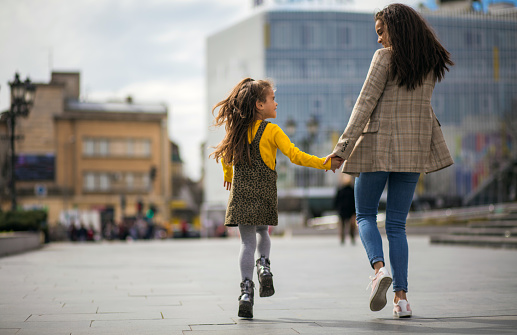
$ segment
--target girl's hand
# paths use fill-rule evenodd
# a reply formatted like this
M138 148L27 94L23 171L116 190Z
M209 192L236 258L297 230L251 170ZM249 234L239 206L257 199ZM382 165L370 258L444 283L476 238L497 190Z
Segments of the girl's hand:
M231 184L233 183L225 181L224 180L223 188L224 186L227 190L231 190Z
M335 154L333 152L331 155L330 153L327 157L326 155L326 158L323 164L326 164L329 160L330 159L334 157L338 157L338 158L340 157Z

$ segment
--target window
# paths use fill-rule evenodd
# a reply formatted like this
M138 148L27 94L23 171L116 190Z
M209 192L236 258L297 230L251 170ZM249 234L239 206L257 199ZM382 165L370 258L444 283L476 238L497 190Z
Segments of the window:
M309 97L310 111L312 115L321 115L325 109L324 106L325 97L321 95L312 95Z
M321 62L320 60L312 59L308 60L307 61L307 69L306 73L308 78L319 78L323 77L323 72Z
M98 144L99 148L98 152L100 156L107 156L109 155L109 151L108 140L104 139L102 139L98 141Z
M351 47L352 45L352 27L347 24L342 23L337 25L337 47L340 48L344 48Z
M464 36L465 46L470 47L482 47L483 45L483 37L482 32L478 31L465 31Z
M128 188L130 190L134 188L134 177L133 173L127 173L126 176L126 182L127 190Z
M107 173L103 173L99 175L99 188L100 190L105 191L110 189L110 181Z
M275 60L273 64L273 76L277 79L285 79L292 78L293 76L292 61L290 60L284 59L286 60Z
M93 173L86 173L84 177L84 189L88 191L91 191L95 189L95 177Z
M149 140L144 140L143 143L143 152L144 156L149 157L151 156L151 144Z
M134 152L134 141L132 139L128 139L126 142L126 154L129 156L133 156Z
M506 76L514 77L517 76L517 59L509 59L507 60L508 64L508 71L504 71L506 72Z
M292 38L293 40L291 25L290 23L276 23L272 25L271 42L272 48L287 49L292 46Z
M140 157L149 157L150 155L150 141L148 140L144 140L140 139L135 141L134 142L134 155Z
M493 96L491 95L487 95L483 94L479 96L479 106L481 114L486 115L493 115L494 113L494 105Z
M488 71L487 70L488 68L485 60L481 59L473 59L472 62L472 66L469 70L470 74L485 76L489 75Z
M301 43L304 48L314 49L319 47L321 42L320 33L320 27L317 23L313 23L309 22L302 25L301 34Z
M117 193L126 191L136 191L140 192L149 190L151 182L148 172L134 172L130 171L126 172L89 171L84 173L83 182L83 188L85 192L93 192L108 193L106 192Z
M94 154L94 140L92 139L85 139L83 142L83 152L85 156L93 156Z
M132 158L136 157L143 158L151 156L151 140L147 139L121 138L108 139L104 138L85 138L83 141L83 155L87 157L127 157Z
M341 76L349 77L357 75L356 74L356 67L355 62L354 60L346 59L342 59L340 60L339 61L339 72Z

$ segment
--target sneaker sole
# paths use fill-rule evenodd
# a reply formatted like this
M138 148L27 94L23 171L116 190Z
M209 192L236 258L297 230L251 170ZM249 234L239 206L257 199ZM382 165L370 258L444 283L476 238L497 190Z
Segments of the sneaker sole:
M370 307L371 311L379 311L383 309L385 307L387 303L386 294L392 282L392 278L388 277L385 277L380 280L377 290L371 299L370 303Z
M259 296L262 297L269 297L273 295L274 295L275 291L273 285L273 280L272 276L263 276L259 278L260 287L259 290Z
M248 301L239 301L239 306L238 317L247 318L253 318L253 305Z
M394 318L410 318L412 315L412 313L410 312L403 313L403 312L400 313L394 312Z

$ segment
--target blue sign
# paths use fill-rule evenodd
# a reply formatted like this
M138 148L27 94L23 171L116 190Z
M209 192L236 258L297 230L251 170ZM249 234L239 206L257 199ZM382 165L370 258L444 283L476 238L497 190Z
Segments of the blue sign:
M47 194L47 189L46 185L40 184L36 184L35 187L35 195L41 197L45 197Z

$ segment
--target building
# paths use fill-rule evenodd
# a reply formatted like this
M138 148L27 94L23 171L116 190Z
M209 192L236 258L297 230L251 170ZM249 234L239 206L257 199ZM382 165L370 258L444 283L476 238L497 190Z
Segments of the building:
M223 98L242 77L273 78L277 89L278 115L274 121L290 134L293 142L310 153L323 157L330 152L346 125L367 73L373 53L379 48L374 27L373 13L347 12L346 1L328 1L320 8L312 1L256 1L257 10L246 19L210 36L207 41L207 118L210 125L213 121L211 107ZM516 133L517 80L517 11L513 8L485 13L468 11L425 11L423 15L435 30L439 38L450 52L456 65L435 88L432 104L456 164L442 171L423 176L416 192L425 207L511 201L516 199L517 180L515 170L517 160ZM330 209L337 183L337 175L294 166L279 152L277 159L279 204L280 208L290 199L298 199L301 205L307 199L312 215L319 215ZM223 211L229 194L222 191L222 170L212 159L205 162L205 213ZM223 137L223 129L208 131L207 148L216 145ZM498 185L490 181L502 178L506 181Z
M76 72L52 72L50 83L36 84L35 102L27 118L17 118L16 132L24 137L16 142L16 187L19 206L25 208L45 208L48 212L49 224L67 223L69 216L78 211L94 213L101 225L109 221L117 222L128 216L136 216L138 209L138 203L142 203L142 212L153 206L157 211L155 218L157 222L169 220L168 202L171 194L169 140L167 128L167 107L162 105L135 104L130 96L125 102L92 103L80 100L80 74ZM0 159L5 160L8 154L7 144L2 143ZM2 208L7 209L9 205L9 197L2 193ZM2 174L1 189L7 189L8 180ZM0 126L0 133L7 134L5 120Z
M183 170L183 162L180 155L179 146L175 143L171 141L171 178L173 187L170 205L170 220L169 233L174 236L181 235L181 231L187 225L192 233L195 232L196 238L200 229L199 209L202 201L202 188L200 182L194 182L184 175Z

